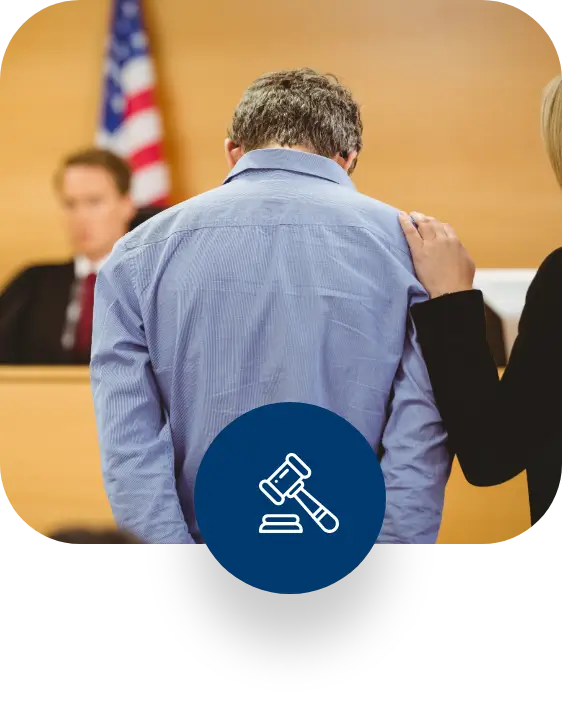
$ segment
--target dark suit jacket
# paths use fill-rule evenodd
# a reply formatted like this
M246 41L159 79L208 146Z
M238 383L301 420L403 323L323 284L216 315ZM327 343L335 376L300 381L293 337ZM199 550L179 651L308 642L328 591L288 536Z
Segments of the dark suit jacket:
M0 296L0 364L55 365L86 363L87 357L80 362L70 352L63 350L61 342L72 287L75 279L73 262L62 264L55 264L30 267L19 274L6 288ZM145 207L139 209L129 228L133 229L165 209L161 207Z
M500 484L526 469L529 488L531 519L534 524L544 515L556 495L562 470L562 247L551 254L541 265L528 291L517 337L501 383L487 342L483 299L480 291L459 292L415 305L412 311L419 339L428 367L437 403L448 431L451 447L457 454L467 480L473 485L490 486Z
M63 264L32 266L20 273L6 288L0 296L0 363L7 364L47 365L76 364L71 352L64 351L61 342L71 291L75 278L73 261Z

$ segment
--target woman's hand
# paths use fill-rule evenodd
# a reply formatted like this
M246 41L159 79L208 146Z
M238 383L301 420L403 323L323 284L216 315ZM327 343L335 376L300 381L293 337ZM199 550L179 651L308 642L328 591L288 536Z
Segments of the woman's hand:
M432 299L443 295L472 289L475 270L475 264L451 226L417 212L412 212L411 217L404 213L400 213L399 220L411 250L412 257L417 276ZM411 218L418 224L417 230Z

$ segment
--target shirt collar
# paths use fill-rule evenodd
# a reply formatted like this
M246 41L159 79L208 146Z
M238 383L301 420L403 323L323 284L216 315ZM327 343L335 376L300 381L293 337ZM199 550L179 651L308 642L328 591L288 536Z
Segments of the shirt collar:
M80 255L75 257L74 262L75 275L77 279L84 279L90 274L97 274L109 256L109 255L97 261L91 261L86 256Z
M313 176L353 188L355 187L347 172L333 160L316 154L283 148L269 148L250 151L242 156L225 180L224 185L242 173L251 170L283 170Z

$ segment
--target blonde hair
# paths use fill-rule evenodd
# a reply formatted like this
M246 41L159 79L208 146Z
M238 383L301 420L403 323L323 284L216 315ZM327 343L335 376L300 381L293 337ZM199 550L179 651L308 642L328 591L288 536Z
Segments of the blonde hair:
M562 188L562 75L552 80L546 87L543 94L542 113L542 132L543 138L549 158L559 184Z

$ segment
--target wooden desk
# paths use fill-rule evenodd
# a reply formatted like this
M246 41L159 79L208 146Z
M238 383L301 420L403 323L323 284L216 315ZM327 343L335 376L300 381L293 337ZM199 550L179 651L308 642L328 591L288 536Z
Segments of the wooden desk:
M16 512L32 527L42 533L49 533L66 524L113 525L111 511L103 488L88 368L0 368L0 468L6 494Z
M88 370L83 368L0 368L0 466L5 491L14 509L28 524L39 532L47 534L62 526L73 524L96 526L112 524L112 516L103 488ZM521 476L498 487L481 489L469 486L456 462L447 489L440 543L484 543L502 541L517 535L529 527L529 512L525 476Z

